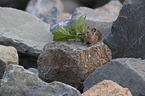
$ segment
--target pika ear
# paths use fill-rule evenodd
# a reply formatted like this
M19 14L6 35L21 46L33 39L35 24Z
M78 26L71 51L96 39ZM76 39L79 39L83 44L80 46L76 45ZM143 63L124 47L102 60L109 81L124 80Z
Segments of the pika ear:
M96 32L96 28L92 28L92 31L95 32Z

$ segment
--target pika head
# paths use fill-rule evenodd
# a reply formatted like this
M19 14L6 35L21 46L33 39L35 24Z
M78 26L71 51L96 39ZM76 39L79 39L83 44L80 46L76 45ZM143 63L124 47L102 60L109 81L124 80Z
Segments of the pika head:
M95 28L87 28L82 34L82 39L84 40L84 44L96 44L94 43L98 42L102 40L102 33L98 30Z

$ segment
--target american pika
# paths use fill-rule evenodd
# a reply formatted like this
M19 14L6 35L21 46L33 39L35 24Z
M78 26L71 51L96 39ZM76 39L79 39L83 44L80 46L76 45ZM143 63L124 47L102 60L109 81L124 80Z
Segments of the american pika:
M96 44L94 43L98 42L102 40L102 33L95 28L87 28L82 34L82 39L84 40L84 44Z

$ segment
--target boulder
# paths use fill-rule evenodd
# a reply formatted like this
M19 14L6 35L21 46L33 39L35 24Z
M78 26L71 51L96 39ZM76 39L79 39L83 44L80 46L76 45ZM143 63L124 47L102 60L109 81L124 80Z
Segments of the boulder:
M6 46L0 45L0 79L1 79L4 73L6 67L10 64L14 64L18 65L18 56L17 51L14 47L10 46Z
M144 0L126 0L124 3L119 15L118 19L114 22L112 27L111 32L104 40L104 43L108 45L112 52L112 57L115 58L123 57L136 58L145 58L145 49L144 51L145 45L145 26L145 17L144 19L145 13L145 4Z
M53 40L53 35L50 33L49 28L50 30L50 25L46 24L47 23L42 22L36 17L30 14L29 13L14 9L10 8L4 8L0 7L0 44L5 45L12 46L16 48L19 54L20 58L20 64L27 68L32 67L37 67L37 66L36 62L37 58L42 51L44 45L49 42Z
M51 25L53 25L57 23L62 19L66 19L68 17L64 15L63 9L63 5L61 1L62 0L30 0L30 1L26 9L26 11L37 16L38 17L43 21L44 21L50 24Z
M82 88L83 81L87 78L89 74L93 72L96 68L103 65L107 63L111 60L111 52L109 48L101 42L98 42L97 44L90 46L92 45L86 45L81 42L82 41L76 40L68 40L67 42L63 41L59 42L51 42L46 45L45 45L43 54L42 52L38 58L38 62L39 77L47 82L54 81L60 81L71 85L81 90Z
M3 79L1 79L1 95L4 96L79 96L80 94L80 92L76 89L66 84L56 81L55 81L51 83L47 83L41 80L37 75L32 72L28 71L21 66L15 65L9 65L4 74Z
M132 95L128 89L129 88L122 88L121 86L114 82L110 80L103 80L102 82L98 83L88 90L81 95L82 96L132 96Z
M117 58L119 59L115 59L108 63L98 68L90 75L89 76L84 82L84 91L88 91L87 90L103 80L111 80L115 82L120 85L120 86L129 88L129 89L133 96L145 96L145 60L130 58Z
M86 20L87 26L94 27L95 27L102 32L103 38L107 36L111 31L111 27L114 20L115 21L119 14L120 8L121 10L122 4L118 1L111 1L111 2L102 7L95 9L88 8L86 7L82 7L76 8L76 9L71 18L69 24L70 26L71 24L72 28L75 22L79 17L83 15L84 16L86 16Z

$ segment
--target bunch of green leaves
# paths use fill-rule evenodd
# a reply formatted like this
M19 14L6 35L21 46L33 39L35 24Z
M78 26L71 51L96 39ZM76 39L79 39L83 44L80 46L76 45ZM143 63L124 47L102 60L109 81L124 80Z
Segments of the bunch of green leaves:
M52 34L54 35L53 40L54 41L64 41L68 39L81 39L81 35L84 31L85 29L86 31L86 25L85 18L87 17L83 18L83 16L82 16L80 17L76 20L76 21L74 25L74 28L73 28L70 26L60 26L56 29L54 31Z

